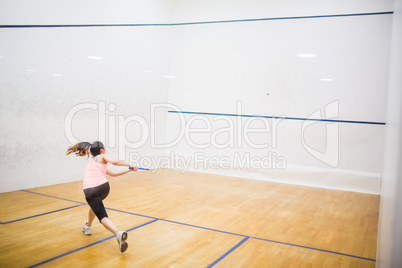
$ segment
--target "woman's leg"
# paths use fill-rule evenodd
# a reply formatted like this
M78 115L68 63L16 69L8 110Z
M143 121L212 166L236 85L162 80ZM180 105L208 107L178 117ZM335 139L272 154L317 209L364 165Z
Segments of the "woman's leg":
M118 231L118 230L114 224L108 217L104 217L101 221L101 222L104 227L115 235L117 235Z
M91 227L92 223L96 216L93 210L91 209L93 208L89 208L88 219L87 226L90 227Z
M127 233L124 231L118 231L118 230L114 224L108 217L103 217L105 218L102 218L101 222L104 227L111 232L116 235L120 250L122 253L126 251L128 247L128 245L126 241L127 239Z
M128 245L126 242L127 238L127 233L124 231L119 231L112 221L108 217L107 213L102 200L106 198L109 192L109 184L107 183L100 186L92 188L86 189L84 191L86 199L91 208L92 211L100 221L103 226L112 233L116 235L120 250L123 253L127 249ZM93 220L92 215L90 210L88 217L89 221Z
M102 201L104 199L108 196L110 189L109 183L106 183L99 186L91 188L84 189L84 191L85 197L87 202L90 207L88 214L88 218L87 227L91 227L92 223L95 218L97 216L100 222L105 217L107 218L108 216Z

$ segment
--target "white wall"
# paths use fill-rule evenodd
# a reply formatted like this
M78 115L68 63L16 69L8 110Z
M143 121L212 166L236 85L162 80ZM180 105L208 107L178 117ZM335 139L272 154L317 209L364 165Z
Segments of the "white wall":
M235 113L298 117L330 117L336 119L384 122L389 50L391 15L365 16L170 26L23 28L0 28L0 118L2 126L0 133L3 155L0 192L81 179L81 170L86 162L72 157L66 158L60 154L75 139L82 141L104 139L112 155L129 161L134 151L144 158L155 159L172 152L189 158L199 151L206 156L234 159L235 155L254 157L265 160L269 151L286 160L286 169L223 169L219 172L255 178L341 189L378 193L382 159L384 125L334 123L317 123L309 125L305 121L246 119L208 117L183 126L175 113L166 113L166 108L158 110L156 129L157 143L172 140L183 127L198 128L210 123L209 133L189 134L193 142L211 142L211 135L221 145L229 140L231 131L221 131L229 126L238 129L257 128L256 133L238 135L232 145L196 149L184 138L169 148L152 148L151 134L141 130L151 128L150 104L168 102L184 110L217 113ZM22 1L0 0L0 25L53 25L161 23L264 18L392 11L392 0L352 1L259 1L122 1ZM297 58L296 53L317 53L315 58ZM262 150L246 143L247 139L255 144L269 144ZM137 149L126 149L126 144L133 148L144 136L146 141ZM78 104L91 109L70 113ZM199 171L218 172L213 169L192 165ZM323 82L319 78L333 78L333 82ZM74 115L71 127L64 125ZM103 60L89 59L88 56L99 56ZM193 115L186 115L187 120L194 120ZM118 123L119 116L127 121ZM329 141L327 132L334 136ZM70 128L75 137L68 135ZM113 125L123 126L114 130Z
M375 122L385 122L391 28L392 15L383 15L273 20L188 25L178 26L173 29L173 49L172 56L169 101L183 111L228 114L260 115L305 118L315 118ZM215 168L208 165L192 165L192 169L218 173L315 186L379 194L383 151L384 125L339 123L331 124L321 122L307 126L305 121L285 120L276 123L271 119L266 120L245 118L240 122L235 117L226 117L227 121L232 121L235 130L247 128L247 122L253 121L250 128L259 128L262 133L242 134L240 140L250 139L254 144L267 144L266 148L257 148L246 143L229 145L224 149L211 145L207 148L198 148L193 144L200 144L220 138L220 145L231 138L229 132L216 135L232 124L223 120L216 121L216 116L185 115L185 120L181 120L178 114L170 113L168 117L168 140L172 141L179 137L181 128L211 128L200 134L193 134L180 140L171 150L197 163L195 153L203 153L205 157L228 158L233 162L237 155L249 154L260 159L272 152L279 158L285 159L287 165L285 169L268 168L232 169ZM205 18L217 20L244 18L261 18L264 10L273 17L285 16L324 15L330 10L323 7L310 8L308 13L301 9L285 9L286 5L277 6L270 2L256 1L248 4L255 8L255 14L250 13L251 9L237 2L227 10L218 4L210 6L206 3L192 2L179 6L184 2L178 1L180 21L187 21L194 14L198 20ZM357 3L331 6L342 14L391 10L390 1L372 6L367 5L359 11ZM298 53L315 53L316 58L297 58ZM327 153L330 159L323 159L318 153ZM332 115L325 115L325 108L331 109ZM334 136L333 140L327 140L330 131ZM321 81L330 77L333 81ZM200 8L198 13L194 12L196 7ZM241 112L237 106L241 101ZM319 151L315 156L313 150Z
M341 0L337 1L327 0L305 0L301 1L293 0L254 0L250 1L238 0L205 0L201 1L195 0L169 0L172 5L171 14L172 22L186 22L215 21L241 19L249 19L279 17L306 16L338 14L362 13L379 12L393 11L394 0Z
M65 156L66 148L76 141L93 141L99 139L106 143L109 153L114 157L129 161L130 153L138 152L144 155L156 156L164 153L151 149L149 141L144 142L140 149L129 149L142 139L141 123L149 124L151 115L150 104L156 102L166 102L168 97L168 79L164 77L169 73L170 49L170 32L168 28L160 27L81 27L75 28L0 28L0 145L1 151L0 162L0 192L4 192L72 181L82 180L82 172L87 160L73 156ZM73 5L65 2L41 1L2 1L0 5L0 24L43 24L108 23L121 22L119 14L133 15L142 14L138 21L134 19L129 22L141 22L155 21L161 11L154 11L154 6L163 7L159 1L121 1L113 17L107 9L112 2L86 2L82 5L77 2ZM164 138L164 124L158 124L157 139ZM158 114L159 122L165 122L166 114ZM93 6L99 8L97 13L90 15ZM78 7L83 7L81 11L70 17ZM101 57L103 59L92 59L87 56ZM25 13L27 7L31 12Z
M402 267L402 258L401 254L402 250L402 184L401 180L402 176L402 144L401 140L402 132L402 32L402 0L397 0L395 4L395 10L393 22L393 32L390 75L388 104L385 154L381 189L380 214L377 258L377 267Z
M33 1L27 0L0 0L0 25L60 25L101 24L124 24L147 23L167 23L170 17L170 6L169 1L161 0L118 0L114 1L104 0L70 0L72 1L62 0L55 1L49 0L37 0Z

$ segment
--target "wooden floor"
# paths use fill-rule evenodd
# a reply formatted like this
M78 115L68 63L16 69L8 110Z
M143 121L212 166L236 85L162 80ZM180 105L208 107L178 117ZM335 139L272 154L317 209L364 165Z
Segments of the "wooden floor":
M182 173L171 170L160 170L155 173L144 171L110 179L111 192L105 202L110 217L120 230L128 230L129 249L124 253L120 252L115 238L96 221L92 227L93 236L85 236L80 229L85 224L88 209L82 191L82 182L70 183L0 194L0 267L197 267L375 267L379 196L374 195L324 189L188 172Z

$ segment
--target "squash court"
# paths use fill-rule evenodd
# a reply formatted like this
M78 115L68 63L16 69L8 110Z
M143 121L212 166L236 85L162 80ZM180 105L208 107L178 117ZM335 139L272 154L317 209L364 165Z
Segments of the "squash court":
M111 193L104 203L110 216L118 227L128 230L128 249L123 255L118 251L116 239L96 221L93 225L93 234L86 237L80 229L86 218L88 208L82 193L82 181L0 194L1 212L0 262L2 267L215 267L375 267L379 196L375 195L302 186L189 172L184 173L172 170L159 170L154 173L147 170L110 179Z
M395 268L402 266L402 0L346 0L342 1L298 0L124 0L102 1L0 0L0 268L47 267L238 268L360 267Z

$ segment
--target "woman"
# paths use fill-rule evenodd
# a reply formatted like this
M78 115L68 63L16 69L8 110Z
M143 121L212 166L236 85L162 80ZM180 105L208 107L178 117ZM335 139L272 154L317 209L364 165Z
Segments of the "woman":
M92 235L91 226L93 221L96 216L104 227L115 235L117 238L120 250L123 253L128 248L127 239L127 233L124 231L119 231L114 224L109 218L102 201L104 199L109 195L110 187L106 175L112 176L113 177L125 174L133 170L137 171L138 167L131 167L127 162L116 160L107 155L103 142L97 141L93 143L84 142L78 143L68 148L66 155L74 153L78 156L89 156L91 154L94 158L88 164L85 169L84 176L83 187L86 200L90 207L87 222L81 230L87 235ZM130 168L126 171L118 172L114 172L107 169L107 163L118 166L127 166Z

